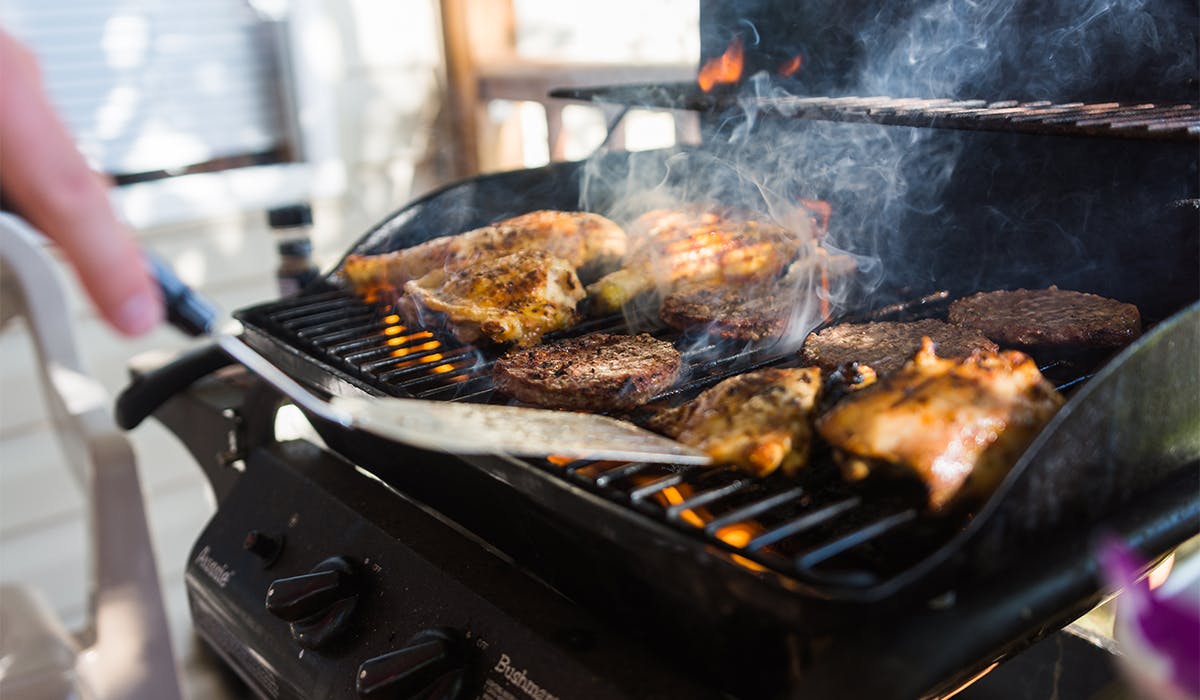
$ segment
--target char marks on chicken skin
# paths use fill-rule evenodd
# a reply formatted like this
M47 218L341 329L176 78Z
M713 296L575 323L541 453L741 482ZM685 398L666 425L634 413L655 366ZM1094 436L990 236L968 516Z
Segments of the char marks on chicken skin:
M541 250L562 259L576 269L586 268L603 272L613 268L626 253L626 234L620 226L605 217L593 213L538 210L455 235L440 237L398 251L368 256L351 255L347 257L341 272L353 289L361 293L380 287L402 288L406 283L438 270L461 270L481 262L523 250Z
M1080 348L1113 349L1123 347L1140 336L1142 319L1136 306L1092 294L1063 290L1053 286L1046 289L983 292L952 302L947 316L951 322L975 329L1000 344L1031 349L1061 348L1070 349Z
M493 368L493 378L498 391L525 403L546 407L593 411L627 410L636 408L667 389L678 379L683 358L672 344L643 333L635 336L600 333L565 339L509 353L497 360Z
M785 474L793 474L807 463L812 441L812 421L822 387L821 372L818 368L767 368L730 377L703 392L694 399L677 407L662 411L651 419L649 427L688 445L704 450L718 463L734 466L755 476L764 477L781 468Z
M567 261L544 252L527 250L480 261L468 269L454 270L437 269L418 279L409 281L404 287L405 294L397 303L397 308L408 323L424 327L445 321L457 338L467 343L483 339L525 347L537 344L545 333L570 327L577 320L576 305L586 295L573 267Z
M937 357L932 340L925 338L913 359L901 369L862 391L852 393L816 421L817 432L833 447L844 474L850 480L862 479L876 469L913 475L926 486L930 510L942 511L954 502L986 496L998 485L1033 439L1063 404L1063 399L1028 356L1018 351L979 351L962 360Z
M706 285L711 287L732 286L777 278L802 249L811 234L793 232L771 223L747 217L744 213L716 212L694 206L678 210L655 210L642 215L629 227L630 239L629 251L621 268L605 276L587 288L595 313L614 313L640 295L656 291L665 296L680 286Z
M932 319L909 322L880 322L839 324L809 335L800 351L804 362L832 371L844 363L853 362L867 364L881 376L899 370L922 347L922 337L931 337L942 357L966 357L978 350L993 352L998 350L997 345L977 331Z

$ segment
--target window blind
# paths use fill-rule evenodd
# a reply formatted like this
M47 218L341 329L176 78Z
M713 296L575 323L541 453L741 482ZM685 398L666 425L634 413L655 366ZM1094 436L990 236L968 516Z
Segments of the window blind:
M0 5L0 22L38 55L49 96L94 168L116 176L181 172L198 164L244 159L257 163L285 152L287 136L283 111L284 99L275 34L244 0L4 0Z

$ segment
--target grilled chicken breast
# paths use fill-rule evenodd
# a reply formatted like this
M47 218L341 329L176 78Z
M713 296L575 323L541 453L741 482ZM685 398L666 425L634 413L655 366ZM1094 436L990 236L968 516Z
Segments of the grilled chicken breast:
M485 337L497 343L512 343L518 346L529 346L539 343L543 334L568 327L576 321L576 305L585 295L582 285L569 262L543 251L521 251L479 262L468 269L452 270L438 269L404 285L405 295L397 305L407 322L417 325L429 325L431 321L445 319L458 339L468 343ZM427 312L441 315L432 320Z
M847 479L862 479L878 466L915 475L927 486L929 507L936 512L959 498L989 494L1063 403L1063 398L1040 373L1031 358L1017 351L979 351L964 359L946 359L936 356L932 340L925 338L919 351L906 366L868 388L847 397L816 421L817 432L834 447Z
M656 210L643 215L630 226L632 244L622 268L607 275L587 288L596 313L614 313L638 295L656 290L665 295L680 284L734 285L777 277L796 256L810 236L807 232L793 232L773 224L724 213L687 209L682 211Z
M504 220L461 234L433 239L424 243L394 252L369 256L349 256L343 265L343 274L354 289L363 292L381 286L401 288L408 282L438 270L462 270L481 261L523 250L541 250L562 259L574 268L593 267L603 270L613 268L626 251L626 235L622 228L607 218L592 213L540 210Z
M635 336L601 333L594 333L582 337L570 338L511 352L497 360L493 368L493 377L498 390L523 402L546 407L596 411L633 409L674 384L682 365L682 356L672 344L643 333Z
M705 450L718 463L733 465L756 476L765 476L780 468L786 473L793 473L807 463L812 439L812 418L821 389L821 374L818 368L768 368L731 377L706 390L694 399L676 408L665 410L651 420L650 427L689 445Z

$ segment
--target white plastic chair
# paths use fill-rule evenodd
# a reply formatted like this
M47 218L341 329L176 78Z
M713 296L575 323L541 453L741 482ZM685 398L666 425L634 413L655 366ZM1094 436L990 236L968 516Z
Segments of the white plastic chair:
M18 217L0 213L0 324L15 316L24 316L38 354L40 376L55 429L72 471L86 494L91 563L88 620L83 630L68 633L37 591L22 585L0 586L0 698L58 698L174 700L182 696L133 452L125 435L116 426L110 414L111 402L103 387L82 369L72 328L61 274L44 247L44 239Z

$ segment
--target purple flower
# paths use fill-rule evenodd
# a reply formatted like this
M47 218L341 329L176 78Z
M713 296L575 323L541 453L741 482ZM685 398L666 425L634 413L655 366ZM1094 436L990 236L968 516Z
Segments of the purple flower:
M1130 549L1120 542L1110 539L1101 544L1099 556L1103 576L1110 587L1125 589L1118 601L1117 636L1123 654L1121 662L1134 681L1145 692L1154 698L1200 698L1200 602L1187 592L1177 597L1165 597L1151 590L1146 579L1138 580L1138 574L1146 566Z

